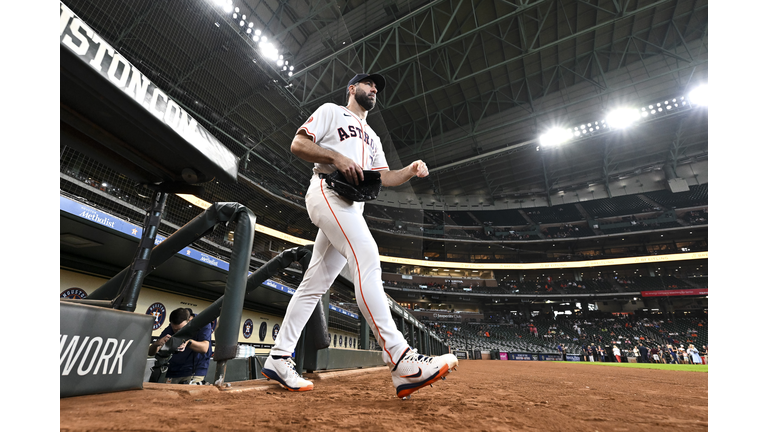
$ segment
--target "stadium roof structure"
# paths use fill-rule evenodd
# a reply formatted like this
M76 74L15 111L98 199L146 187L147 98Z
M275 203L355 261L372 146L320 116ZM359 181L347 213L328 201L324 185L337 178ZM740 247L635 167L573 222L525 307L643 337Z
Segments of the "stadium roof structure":
M470 195L487 197L491 201L521 197L551 194L626 181L654 170L667 179L686 176L675 172L685 165L707 163L708 125L707 111L681 103L694 87L708 80L708 2L704 0L253 0L124 1L68 0L63 2L239 157L242 168L255 167L263 174L304 190L310 165L291 154L288 146L297 128L324 102L344 103L344 85L356 72L383 73L388 81L369 120L382 138L391 168L421 158L432 168L427 179L415 179L407 186L413 193L437 197ZM673 99L633 128L583 134L558 148L542 148L537 138L554 126L579 129L581 124L599 124L614 107L650 108ZM265 55L258 43L270 41L276 51Z

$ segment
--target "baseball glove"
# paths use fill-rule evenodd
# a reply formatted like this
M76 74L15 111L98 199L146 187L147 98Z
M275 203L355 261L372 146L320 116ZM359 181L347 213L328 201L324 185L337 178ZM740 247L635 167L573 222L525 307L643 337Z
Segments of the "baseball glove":
M340 195L350 200L359 202L366 201L370 201L376 199L382 187L381 176L380 172L375 171L363 170L364 180L357 185L348 183L343 175L340 171L337 170L330 174L321 174L321 178L325 179L328 186Z

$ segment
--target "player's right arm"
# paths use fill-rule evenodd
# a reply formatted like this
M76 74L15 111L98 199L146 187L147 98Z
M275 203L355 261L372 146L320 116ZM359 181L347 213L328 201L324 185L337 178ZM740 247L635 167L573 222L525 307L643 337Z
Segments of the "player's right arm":
M319 146L313 140L304 129L300 129L295 136L291 144L291 152L298 157L304 160L312 163L327 164L332 164L344 175L347 181L356 185L364 179L362 167L361 167L351 159L339 153Z

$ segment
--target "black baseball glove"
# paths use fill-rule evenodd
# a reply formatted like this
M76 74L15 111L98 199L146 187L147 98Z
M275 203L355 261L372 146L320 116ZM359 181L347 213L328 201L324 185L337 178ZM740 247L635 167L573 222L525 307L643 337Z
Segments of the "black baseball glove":
M357 185L348 183L344 176L340 171L337 170L330 174L321 174L320 176L326 180L326 184L340 195L350 200L359 202L366 201L370 201L376 199L382 187L381 176L380 172L376 171L363 170L364 180Z

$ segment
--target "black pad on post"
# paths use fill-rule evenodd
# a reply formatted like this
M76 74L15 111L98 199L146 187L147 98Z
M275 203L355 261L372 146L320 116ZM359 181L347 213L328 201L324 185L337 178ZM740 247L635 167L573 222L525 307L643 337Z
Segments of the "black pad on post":
M152 315L139 314L93 306L60 302L60 397L66 397L138 389L142 389L147 354L153 322Z

